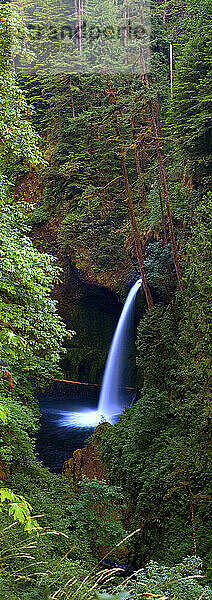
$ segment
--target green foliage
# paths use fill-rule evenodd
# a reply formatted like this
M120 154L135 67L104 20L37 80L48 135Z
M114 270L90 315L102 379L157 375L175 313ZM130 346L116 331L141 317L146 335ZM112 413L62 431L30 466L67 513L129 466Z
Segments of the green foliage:
M38 416L37 407L33 414L23 403L35 408L35 402L32 391L32 384L42 386L56 371L59 359L63 351L63 342L66 332L65 327L56 310L56 302L51 299L50 294L58 274L58 269L53 258L48 255L39 253L34 247L27 234L29 230L23 210L12 202L4 199L0 205L0 211L2 222L0 237L1 241L0 327L1 362L0 366L1 380L1 399L8 412L8 418L2 429L3 448L0 455L9 464L21 465L25 454L26 464L30 461L33 453L33 446L29 434L35 433Z
M52 289L60 274L54 258L46 254L41 254L34 246L30 238L29 215L32 209L30 205L15 201L13 197L13 188L20 165L26 169L33 165L42 165L43 161L38 146L38 136L30 121L31 112L28 107L22 91L18 87L15 76L10 67L10 26L15 21L18 29L17 13L11 14L14 5L1 5L1 32L0 57L4 56L0 94L1 118L1 132L0 161L1 165L0 182L1 249L0 254L0 341L1 359L0 368L1 404L1 467L3 474L3 482L7 477L7 484L2 483L0 488L2 533L1 544L1 567L4 572L3 597L19 596L18 585L13 586L13 579L28 581L28 574L20 576L20 569L28 569L26 563L31 557L27 550L33 548L33 541L28 539L28 534L32 535L37 531L38 523L31 515L32 507L39 515L44 503L49 517L49 523L54 523L55 531L50 535L68 540L67 534L56 532L56 523L65 530L69 527L61 511L55 511L55 499L61 487L61 503L66 494L70 502L70 492L62 487L62 482L52 476L41 467L36 458L32 436L36 431L39 412L32 391L34 385L42 385L55 373L60 357L63 353L63 345L66 329L56 310L56 303L51 298ZM43 544L43 531L38 542L34 542L38 551L36 567L39 563L39 557L60 553L65 544L53 543ZM54 488L54 499L50 496ZM39 485L43 486L43 491L39 490ZM13 520L18 523L14 528ZM45 523L47 530L52 529ZM12 576L11 563L14 569Z
M37 531L39 526L36 520L32 520L31 515L32 507L22 496L18 496L9 489L4 487L0 489L0 514L6 512L9 516L13 516L14 520L24 525L24 531L30 532ZM4 423L2 424L8 423L8 418L11 412L4 405L0 404L0 420ZM2 458L5 457L5 446L2 452ZM8 449L11 453L11 444ZM8 460L8 455L6 457Z
M30 112L23 93L18 87L15 76L10 69L10 27L18 26L18 17L16 12L12 15L13 6L5 4L1 8L2 21L0 26L4 34L1 44L7 46L0 90L0 101L2 113L1 126L2 130L0 153L1 170L0 179L0 212L1 224L0 241L1 245L0 256L0 349L1 353L0 374L2 404L7 409L7 419L2 428L3 449L0 456L9 464L21 465L25 456L26 464L32 460L34 446L31 441L29 434L35 433L38 416L38 409L34 409L34 414L23 406L23 402L35 407L32 391L33 385L42 385L54 374L63 349L63 342L66 330L56 310L56 302L51 299L51 292L60 274L55 259L46 254L41 254L34 246L30 238L29 215L33 207L13 200L13 187L16 177L16 164L29 165L42 165L43 161L38 145L38 137L30 121ZM11 181L7 180L9 174Z
M19 28L19 35L24 32L20 30L21 21L17 7L12 3L1 4L0 10L1 12L0 26L1 46L0 54L1 59L0 90L0 106L2 117L0 126L1 142L0 146L1 164L1 171L5 169L11 174L15 172L16 165L22 161L22 169L26 169L29 163L36 165L44 164L41 153L38 146L39 137L32 125L30 121L31 110L26 101L23 92L17 84L15 76L11 69L12 40L14 39L14 31Z
M1 403L0 406L0 419L3 423L4 424L6 423L8 415L9 415L9 412L7 408Z
M37 530L39 526L37 521L32 519L31 516L32 507L22 496L18 496L11 491L10 489L6 488L2 488L0 491L0 513L4 512L4 511L8 512L9 517L12 516L14 520L24 525L24 531L30 533Z
M145 267L148 273L148 280L150 285L155 289L164 291L164 287L167 282L173 283L169 281L172 261L170 248L168 245L166 246L160 241L158 242L150 243L148 246L148 255L144 261Z
M119 475L119 480L126 491L129 500L129 511L133 510L134 515L132 525L135 529L142 521L142 527L139 539L132 549L133 555L139 558L139 562L147 560L152 556L161 561L164 555L169 562L181 557L192 551L192 529L189 494L191 489L194 503L195 526L197 543L200 552L207 562L210 549L210 533L207 526L210 496L209 458L207 452L207 432L198 433L189 429L181 414L181 421L175 415L175 404L171 395L170 399L153 387L144 392L141 398L132 409L127 409L115 427L109 429L103 442L103 455L110 466L112 481L117 481L117 471Z
M0 238L1 243L0 321L1 325L0 342L2 353L2 367L6 366L8 371L15 369L17 380L21 377L21 372L36 378L41 381L44 373L54 369L60 354L65 332L65 327L56 312L56 302L49 297L56 279L59 275L59 269L55 263L55 259L46 254L40 254L35 248L27 235L28 231L27 222L22 207L9 202L5 205L2 201L0 208L2 223Z
M8 36L8 52L5 56L5 63L0 95L0 101L3 117L1 123L2 131L0 152L1 168L1 196L0 201L1 231L0 237L1 245L0 326L1 372L2 380L9 381L10 388L14 386L14 381L17 377L17 393L21 393L23 382L29 387L29 378L41 381L54 369L59 359L65 332L65 328L61 320L56 313L56 303L49 297L59 272L54 259L48 255L41 255L35 248L29 238L29 228L26 207L14 201L12 195L12 184L8 182L7 175L12 175L14 182L16 158L27 164L42 164L42 159L38 144L38 137L30 121L30 115L23 92L19 90L15 77L10 68L10 51L9 47L10 37L10 21L12 6L7 4L1 6L2 19L1 26L5 36ZM4 47L6 41L4 37L2 43Z
M32 438L36 433L38 425L38 410L36 406L35 401L32 396L31 402L33 409L23 405L23 401L19 398L16 397L16 391L3 395L4 403L8 412L7 421L1 426L1 439L2 443L1 454L1 458L7 463L7 469L12 468L12 467L18 469L23 466L23 460L26 469L29 468L29 464L34 463L33 457L34 453L34 442Z
M2 535L0 540L1 574L0 598L13 596L22 599L36 589L42 599L49 596L49 583L55 586L67 581L68 577L78 573L79 577L82 570L80 563L72 561L72 551L74 540L69 531L70 518L68 514L69 503L74 500L72 493L66 484L57 476L50 473L32 456L27 465L10 477L10 484L16 495L21 491L29 504L33 506L33 512L37 517L39 524L39 536L32 531L30 535L23 530L23 526L15 524L11 527L11 518L5 510L1 515L1 521ZM68 554L71 560L66 559L66 566L63 567L63 562ZM83 577L86 568L84 564L83 571Z
M150 88L141 78L112 74L108 79L102 75L77 76L68 74L20 77L36 109L33 113L10 67L27 34L14 5L1 4L0 83L1 136L0 155L1 276L0 298L1 402L0 406L3 476L8 478L7 487L1 486L1 514L5 535L1 548L3 576L2 598L22 600L64 597L79 600L97 598L158 598L194 600L211 597L211 591L200 583L200 560L190 557L174 567L164 567L154 562L121 586L90 572L90 564L124 537L121 519L125 495L124 519L128 526L142 530L131 545L131 557L141 565L152 559L172 564L193 552L195 545L207 565L210 545L209 523L209 358L209 259L211 194L201 188L209 182L209 166L211 159L211 97L209 91L211 68L208 16L209 1L188 0L184 11L180 2L153 3L152 12L152 71ZM61 356L66 332L50 294L61 273L53 258L37 250L32 242L29 224L50 226L54 247L94 281L122 292L134 269L135 251L131 233L119 153L124 154L143 249L148 280L155 293L155 307L143 316L138 327L137 361L142 377L142 389L135 405L127 409L115 425L108 428L103 441L103 455L110 469L113 486L97 480L83 480L78 501L66 483L43 468L36 459L33 440L38 422L39 412L32 394L32 386L44 385L55 373ZM174 226L183 265L184 293L176 295L169 241L167 246L161 211L165 206L158 187L158 164L149 106L150 99L155 103L156 96L162 106L162 115L168 113L168 140L161 139ZM100 375L104 358L94 327L88 327L93 312L88 309L89 319L75 314L75 321L83 332L76 343L70 363L73 373L87 365L93 381ZM172 103L168 99L168 48L170 39L174 41L176 64ZM25 203L14 201L12 190L20 173L28 176L21 183L26 186ZM31 517L31 507L39 514L40 536L27 537L36 522ZM44 163L38 145L42 140L48 163ZM39 23L45 17L48 6L45 1L42 15L38 6ZM35 213L28 202L32 195L38 204ZM39 120L40 139L31 124ZM36 188L32 193L30 180L32 172ZM98 60L101 49L97 43L95 49ZM104 349L110 336L104 332ZM10 519L20 521L16 529ZM88 0L92 11L96 3ZM11 33L17 46L12 47ZM17 37L20 22L21 36Z
M90 260L95 263L93 267L95 271L107 270L108 264L108 252L111 252L110 261L110 266L112 270L116 265L117 260L121 260L122 256L122 248L124 243L124 239L116 230L116 217L111 217L104 215L105 205L102 207L102 190L95 189L93 186L89 186L85 190L80 198L72 205L71 210L65 217L59 232L59 240L64 248L69 247L75 255L77 260L83 260L85 246L89 249L90 256ZM111 235L115 236L112 255L110 241ZM97 247L98 249L98 258L97 255Z
M79 563L75 561L68 561L66 559L54 568L51 574L44 573L40 582L34 582L34 588L31 592L27 591L17 592L13 595L8 587L2 586L2 592L8 595L3 597L0 590L0 599L7 598L18 600L29 600L33 599L44 600L59 596L65 593L67 600L122 600L133 599L150 600L155 597L159 600L200 600L200 598L207 600L211 600L212 594L211 588L208 586L201 569L201 559L193 557L188 557L174 567L167 567L151 561L145 568L135 572L133 578L127 578L121 585L114 582L114 570L109 570L106 574L103 570L96 573L85 573L85 568Z
M156 597L160 600L170 600L174 598L176 600L196 600L200 598L210 600L212 596L212 591L207 585L202 587L201 574L201 559L193 557L188 557L179 564L171 568L163 566L151 561L147 567L139 572L136 576L135 584L132 587L130 598L144 600Z
M82 538L85 542L87 546L87 553L91 550L94 555L98 555L103 548L107 551L117 544L124 536L124 531L121 522L121 511L123 507L123 493L121 488L117 486L110 486L104 481L99 481L95 478L91 481L84 476L81 483L80 490L80 498L76 503L70 506L71 523L78 541Z
M197 181L204 180L208 182L210 178L211 155L212 151L211 144L211 132L212 128L211 113L212 102L211 89L212 72L211 55L211 5L209 1L205 0L199 4L193 0L188 2L188 14L182 27L182 38L184 42L181 54L177 60L174 81L173 98L169 111L169 130L176 138L182 147L186 149L187 155L193 163L193 176Z
M209 221L211 193L201 201L195 212L191 229L191 236L186 248L187 254L184 266L184 281L186 288L183 296L178 294L175 301L170 303L168 307L156 307L142 318L138 328L137 355L137 363L144 375L144 385L141 397L134 406L126 410L115 426L108 429L103 439L103 455L107 460L112 476L112 481L117 481L117 472L121 484L126 489L130 504L134 510L133 526L137 527L142 514L143 525L140 537L140 541L135 550L142 560L148 560L152 555L158 560L166 556L166 560L174 560L174 556L181 558L192 551L192 530L189 495L193 505L197 545L201 554L207 562L210 545L207 523L210 496L208 444L210 439L209 420L209 339L210 309L208 304L211 282L209 270L210 225Z
M181 395L177 410L189 423L191 428L207 431L208 436L210 393L209 387L210 373L210 353L211 349L209 332L211 320L211 313L208 299L211 294L212 281L210 267L211 227L212 196L210 191L200 202L195 212L191 230L191 237L187 245L187 254L185 263L184 278L186 288L183 305L183 318L180 324L178 345L180 360L179 388Z

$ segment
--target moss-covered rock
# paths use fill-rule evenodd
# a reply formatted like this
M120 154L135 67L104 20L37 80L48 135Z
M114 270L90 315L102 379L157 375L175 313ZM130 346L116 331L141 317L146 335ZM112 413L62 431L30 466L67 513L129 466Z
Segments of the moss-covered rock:
M99 480L104 480L110 483L109 473L105 463L102 458L101 453L101 440L109 425L108 423L103 423L98 425L93 434L91 441L86 448L78 449L73 453L73 457L65 462L63 468L63 477L71 483L76 491L78 491L78 487L82 479L82 475L86 475L92 481L95 477Z

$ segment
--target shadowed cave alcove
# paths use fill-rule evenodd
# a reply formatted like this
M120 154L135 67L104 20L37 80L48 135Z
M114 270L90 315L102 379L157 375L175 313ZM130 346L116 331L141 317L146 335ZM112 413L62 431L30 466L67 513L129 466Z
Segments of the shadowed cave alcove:
M65 282L62 286L58 286L54 294L55 298L59 300L60 312L69 329L76 331L76 335L67 344L67 355L63 361L62 368L66 378L78 381L101 384L105 365L113 334L122 309L122 304L114 292L87 279L79 274L75 266L69 263L65 272Z

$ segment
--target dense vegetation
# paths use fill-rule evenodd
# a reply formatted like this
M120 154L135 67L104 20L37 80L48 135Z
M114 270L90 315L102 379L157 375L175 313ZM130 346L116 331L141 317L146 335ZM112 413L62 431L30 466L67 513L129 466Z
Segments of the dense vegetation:
M209 600L212 596L204 576L209 573L211 540L209 526L210 489L209 466L210 291L211 189L211 6L209 0L161 3L155 0L151 3L151 39L145 41L145 56L151 56L151 67L145 68L144 57L140 73L122 72L119 47L113 44L114 62L107 75L104 69L80 74L60 71L61 53L56 54L54 69L46 70L44 57L39 55L39 68L25 71L23 65L33 57L24 14L27 4L1 3L0 22L0 211L1 215L0 248L1 267L0 292L0 418L1 422L0 495L1 530L0 535L1 599L26 600L52 598L119 600L127 598ZM108 467L110 482L82 479L79 498L69 484L43 467L36 456L34 439L39 425L39 411L35 395L35 388L44 386L57 374L62 376L68 349L71 354L73 332L67 329L60 316L60 306L51 296L56 286L63 290L62 267L70 262L84 278L112 290L124 301L127 287L141 273L143 280L142 302L138 308L139 322L136 341L139 394L136 403L125 411L114 426L109 426L102 440L102 456ZM132 580L117 576L117 570L103 571L99 560L110 551L115 560L129 561L139 570ZM106 349L95 351L91 339L85 343L88 357L92 354L91 381L104 362ZM82 331L76 331L82 347L68 368L77 376L77 365L85 351ZM174 47L174 76L170 94L169 52L171 41ZM49 2L43 1L36 9L39 23L49 11ZM102 47L97 43L95 51L100 62ZM88 0L89 16L96 3ZM56 4L52 1L52 14L56 15ZM109 13L112 27L114 11ZM109 4L104 0L106 16Z

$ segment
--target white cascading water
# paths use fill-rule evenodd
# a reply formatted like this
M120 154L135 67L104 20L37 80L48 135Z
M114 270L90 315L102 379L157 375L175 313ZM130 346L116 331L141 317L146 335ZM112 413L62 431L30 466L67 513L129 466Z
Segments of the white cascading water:
M126 384L126 361L129 344L129 339L131 338L133 329L135 303L136 295L142 283L142 279L139 279L132 287L127 297L115 331L107 361L103 379L102 387L97 410L90 410L86 409L80 412L71 412L63 421L63 425L75 427L92 427L103 421L113 423L115 418L121 414L127 403L125 394L123 394Z
M135 302L137 292L141 285L142 281L140 278L132 287L127 297L115 331L107 361L103 379L102 388L99 401L98 411L103 417L108 418L121 413L124 407L124 399L122 396L121 390L125 388L126 382L125 377L126 359L129 340L132 334Z

